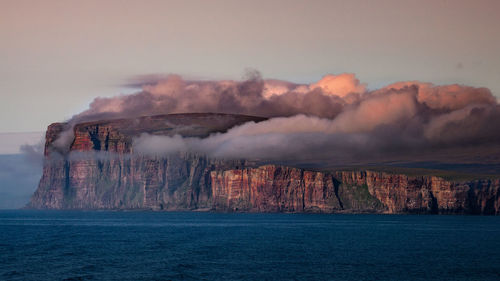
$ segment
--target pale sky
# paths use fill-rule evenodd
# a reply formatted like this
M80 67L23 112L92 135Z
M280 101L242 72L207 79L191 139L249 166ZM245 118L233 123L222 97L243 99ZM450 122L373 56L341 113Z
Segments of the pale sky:
M247 67L259 70L265 78L273 78L305 83L317 81L325 74L353 73L371 89L396 81L417 80L439 84L456 83L490 88L495 96L500 97L500 15L500 1L442 1L438 0L350 1L205 1L110 1L0 0L0 132L24 132L43 131L52 122L62 121L83 110L97 96L109 96L132 91L119 86L135 75L178 73L188 78L211 79L240 79Z
M17 133L0 133L0 155L5 154L17 154L21 153L20 147L23 145L41 145L42 147L45 135L44 132L21 132Z

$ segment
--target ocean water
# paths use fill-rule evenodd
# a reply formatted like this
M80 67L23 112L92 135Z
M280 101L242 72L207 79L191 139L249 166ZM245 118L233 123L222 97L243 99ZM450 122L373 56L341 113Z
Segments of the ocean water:
M0 212L0 280L500 280L500 217L460 216L362 215L280 214L239 214L179 212L86 212L13 210Z

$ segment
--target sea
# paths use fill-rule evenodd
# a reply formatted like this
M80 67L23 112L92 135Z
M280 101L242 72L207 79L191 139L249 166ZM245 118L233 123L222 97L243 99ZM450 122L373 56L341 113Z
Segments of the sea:
M500 217L488 216L306 214L279 214L188 212L104 211L52 211L0 210L0 280L298 280L500 280Z

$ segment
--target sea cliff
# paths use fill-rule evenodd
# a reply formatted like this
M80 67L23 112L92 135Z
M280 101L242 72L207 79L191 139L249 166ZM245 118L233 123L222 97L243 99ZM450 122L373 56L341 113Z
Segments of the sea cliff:
M169 155L140 155L133 152L133 139L143 133L171 136L177 134L182 136L205 137L212 133L228 131L231 127L250 121L259 122L266 119L257 117L222 114L174 114L131 119L109 120L83 123L72 126L64 123L55 123L49 126L46 135L44 169L38 188L27 207L38 209L138 209L161 210L208 210L234 212L262 212L389 213L456 214L475 214L500 215L500 179L468 180L446 180L440 177L429 175L415 176L368 170L317 171L271 164L262 165L252 161L211 159L204 156L180 152ZM66 148L55 145L68 128L72 134Z

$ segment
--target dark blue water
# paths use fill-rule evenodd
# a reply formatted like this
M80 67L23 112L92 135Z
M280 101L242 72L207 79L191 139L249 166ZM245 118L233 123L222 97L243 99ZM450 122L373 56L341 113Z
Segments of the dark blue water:
M472 280L500 280L500 217L452 216L335 215L276 214L165 213L147 212L64 212L0 211L0 280L205 280Z

